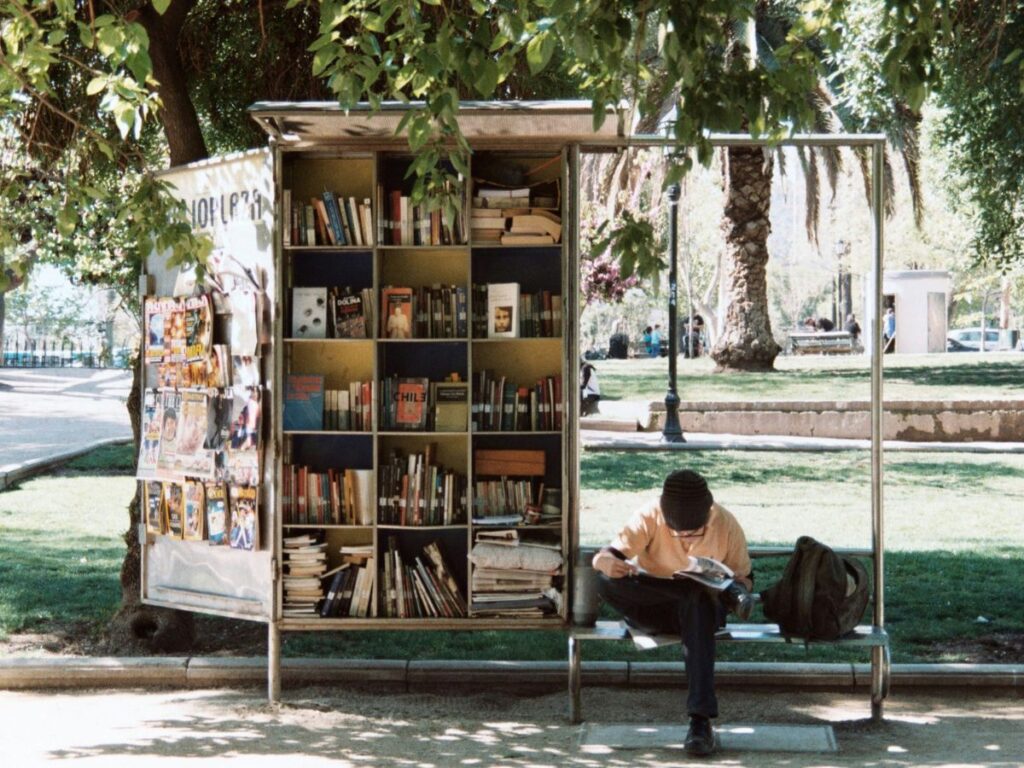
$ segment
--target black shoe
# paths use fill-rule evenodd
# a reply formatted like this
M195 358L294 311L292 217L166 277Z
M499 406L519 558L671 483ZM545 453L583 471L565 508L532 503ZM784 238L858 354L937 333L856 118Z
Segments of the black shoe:
M747 621L751 616L754 606L754 599L750 592L741 584L737 582L733 582L725 591L724 597L726 604L735 614L741 621Z
M707 756L713 754L715 747L715 740L714 731L708 718L693 714L690 719L690 724L684 744L685 751L692 756Z

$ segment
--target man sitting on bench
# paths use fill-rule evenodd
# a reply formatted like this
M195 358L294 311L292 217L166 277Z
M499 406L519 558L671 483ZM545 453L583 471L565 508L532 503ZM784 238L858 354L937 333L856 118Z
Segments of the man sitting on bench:
M715 631L725 623L726 610L732 608L742 620L749 618L753 603L749 590L752 585L751 566L745 535L732 513L715 502L704 478L692 470L677 470L666 477L659 503L638 511L610 544L595 555L592 566L598 571L598 592L607 603L623 614L629 627L651 634L668 633L681 635L688 683L687 711L691 722L684 746L689 754L705 756L714 751L714 733L709 720L719 715L714 686ZM686 567L690 555L711 557L727 564L737 576L728 589L718 593L690 579L672 580L673 573Z

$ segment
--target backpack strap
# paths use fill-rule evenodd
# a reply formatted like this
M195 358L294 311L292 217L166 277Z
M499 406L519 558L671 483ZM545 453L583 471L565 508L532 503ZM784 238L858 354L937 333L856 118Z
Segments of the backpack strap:
M795 616L797 626L805 638L809 638L813 630L813 606L818 570L825 551L824 546L811 539L801 545L804 555L799 580L795 587L796 599L796 607Z

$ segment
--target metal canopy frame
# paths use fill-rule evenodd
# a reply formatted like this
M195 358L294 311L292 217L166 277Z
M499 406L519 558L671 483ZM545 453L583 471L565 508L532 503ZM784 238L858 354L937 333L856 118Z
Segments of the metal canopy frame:
M466 136L481 148L492 144L513 148L518 141L542 142L547 139L568 149L571 194L567 203L571 221L566 233L570 255L566 265L567 274L578 266L580 191L580 153L621 151L632 148L677 149L677 143L663 135L627 135L623 111L609 108L602 129L593 130L591 101L569 101L499 102L463 102L458 118ZM252 117L268 135L271 147L330 152L351 145L393 147L406 143L404 137L394 132L403 116L422 103L384 102L377 111L364 103L345 111L335 102L257 102L248 109ZM714 147L845 147L870 151L873 231L873 249L869 332L881 339L882 276L884 255L884 199L883 170L885 139L883 134L798 134L774 140L738 134L708 133L706 138ZM882 345L872 343L871 376L871 492L873 575L873 625L884 629L884 562ZM887 679L887 648L872 647L873 690L883 690ZM570 505L570 549L567 560L574 568L578 554L578 504ZM579 442L575 429L565 434L567 459L578 468ZM566 327L568 349L578 349L578 323L570 322ZM578 317L578 295L574 289L566 299L566 309L571 317ZM569 499L578 499L578 470L568 475ZM578 367L570 365L568 393L578 386ZM281 680L271 671L270 696L274 700ZM271 659L280 653L271 622ZM575 398L568 398L568 416L577 417ZM872 700L873 717L881 715L882 702ZM577 285L568 275L567 288Z
M880 339L882 331L882 281L884 257L884 188L883 179L885 134L798 134L775 141L737 134L710 133L706 137L714 147L808 147L863 148L871 152L871 206L873 222L871 300L867 306L873 314L869 326L875 340ZM881 344L872 343L871 364L871 483L872 539L874 592L873 597L873 624L884 629L884 528L883 481L883 358ZM662 135L634 135L610 140L595 139L574 148L578 168L578 151L619 151L631 148L675 149L678 144ZM873 674L878 672L873 653Z

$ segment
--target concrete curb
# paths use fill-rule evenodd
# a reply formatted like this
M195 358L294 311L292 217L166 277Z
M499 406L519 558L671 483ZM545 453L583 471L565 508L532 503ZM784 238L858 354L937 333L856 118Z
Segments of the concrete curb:
M264 685L267 681L266 657L60 657L0 659L0 689L165 688L226 687ZM568 664L560 661L479 661L318 659L302 658L282 660L282 684L289 687L317 685L370 685L383 692L445 690L451 688L494 688L495 684L518 690L555 690L567 687ZM716 666L716 683L729 687L816 688L836 690L864 689L870 686L869 664L719 662ZM964 687L1024 690L1024 664L895 664L892 669L892 688ZM682 662L583 661L582 666L583 683L589 686L663 687L680 685L686 681Z
M9 464L0 467L0 491L30 477L43 473L100 447L131 442L131 436L102 439L68 451L22 462Z

